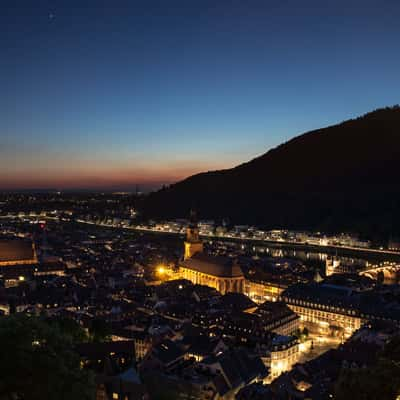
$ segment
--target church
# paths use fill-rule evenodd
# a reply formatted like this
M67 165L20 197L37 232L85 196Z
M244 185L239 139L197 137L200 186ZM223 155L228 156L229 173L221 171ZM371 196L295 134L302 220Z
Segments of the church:
M0 239L0 279L4 282L4 286L7 287L15 286L24 281L28 277L32 277L37 269L38 259L34 243L29 240L24 240L17 238L11 239Z
M186 235L186 239L184 243L184 258L179 267L180 277L189 280L195 284L206 285L214 288L223 294L230 292L235 292L242 293L244 289L244 285L245 279L242 271L239 265L232 258L228 257L207 255L203 251L203 244L199 236L199 230L195 213L192 211Z
M0 239L0 267L14 266L27 265L32 265L38 263L35 247L33 242L19 239Z

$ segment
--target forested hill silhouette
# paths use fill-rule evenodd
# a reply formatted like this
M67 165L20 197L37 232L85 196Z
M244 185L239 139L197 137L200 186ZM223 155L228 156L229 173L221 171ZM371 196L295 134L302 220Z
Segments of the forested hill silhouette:
M303 134L271 150L259 157L231 169L202 173L193 176L149 195L141 205L145 217L167 218L187 216L193 204L202 218L214 218L218 220L227 216L232 222L254 224L268 228L286 228L331 231L348 231L387 236L400 234L400 106L395 106L374 111L356 119L349 120L336 125Z

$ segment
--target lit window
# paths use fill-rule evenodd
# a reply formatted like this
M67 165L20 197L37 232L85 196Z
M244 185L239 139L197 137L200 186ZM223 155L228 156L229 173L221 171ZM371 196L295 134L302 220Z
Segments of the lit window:
M112 397L114 400L118 400L119 398L119 397L118 393L113 393Z

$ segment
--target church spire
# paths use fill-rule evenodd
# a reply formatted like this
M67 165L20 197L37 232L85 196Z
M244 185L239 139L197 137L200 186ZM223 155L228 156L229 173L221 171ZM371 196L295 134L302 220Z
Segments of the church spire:
M186 233L185 250L184 259L191 258L195 253L203 252L203 244L200 239L199 234L199 229L197 221L197 215L194 209L191 209L189 223L187 227Z
M191 243L195 243L200 242L199 234L199 230L196 211L193 209L191 209L190 214L189 223L187 228L186 237L186 241Z
M191 226L196 226L197 228L197 214L195 209L193 207L190 211L190 217L189 221Z

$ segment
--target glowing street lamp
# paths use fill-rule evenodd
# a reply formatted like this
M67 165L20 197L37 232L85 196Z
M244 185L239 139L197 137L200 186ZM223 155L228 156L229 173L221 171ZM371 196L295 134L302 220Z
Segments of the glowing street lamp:
M157 272L162 275L163 274L166 272L165 267L161 266L160 265L157 269Z

